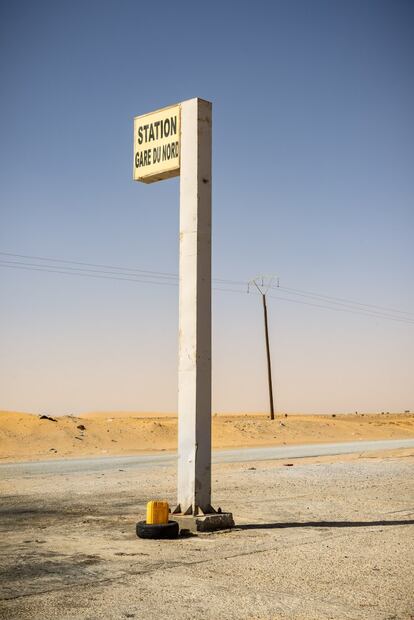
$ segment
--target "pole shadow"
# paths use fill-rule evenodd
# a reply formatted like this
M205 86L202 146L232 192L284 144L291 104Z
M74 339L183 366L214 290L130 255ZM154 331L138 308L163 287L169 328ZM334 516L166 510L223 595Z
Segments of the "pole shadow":
M414 525L414 520L378 520L374 521L318 521L294 522L257 523L236 525L236 529L243 530L266 529L306 528L337 528L360 527L391 526Z

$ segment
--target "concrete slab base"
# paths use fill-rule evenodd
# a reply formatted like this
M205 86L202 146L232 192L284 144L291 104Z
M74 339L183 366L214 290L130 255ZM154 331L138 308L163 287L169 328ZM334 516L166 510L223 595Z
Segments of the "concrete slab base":
M226 512L219 513L214 513L197 516L192 515L174 514L170 517L174 520L177 521L180 527L180 530L185 530L196 533L197 532L209 532L234 528L235 524L232 513Z

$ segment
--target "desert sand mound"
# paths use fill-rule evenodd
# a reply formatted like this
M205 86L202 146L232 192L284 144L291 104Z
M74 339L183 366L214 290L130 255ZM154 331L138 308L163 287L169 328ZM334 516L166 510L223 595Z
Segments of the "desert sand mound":
M0 460L32 460L61 457L74 457L98 455L123 455L154 451L175 450L177 445L177 418L173 415L116 412L112 413L92 413L79 416L65 416L57 417L15 412L0 411ZM213 448L224 448L273 445L290 445L310 443L409 438L414 438L414 415L408 414L395 414L303 415L278 416L274 422L264 415L251 414L213 415Z

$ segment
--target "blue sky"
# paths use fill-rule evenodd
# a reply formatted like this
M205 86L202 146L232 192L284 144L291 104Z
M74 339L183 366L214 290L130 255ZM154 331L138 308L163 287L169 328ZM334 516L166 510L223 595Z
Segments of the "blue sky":
M213 276L245 281L260 273L276 273L284 286L414 313L413 272L414 110L414 6L410 1L212 2L207 6L197 2L16 2L0 7L1 140L0 159L0 251L165 272L178 271L178 178L148 186L132 182L132 117L197 95L213 102ZM0 309L2 353L0 362L1 408L63 413L103 409L176 410L178 290L174 287L96 279L0 266L2 301ZM413 324L294 303L276 290L268 302L277 409L285 411L413 410ZM267 399L262 317L259 298L252 295L214 291L213 403L218 411L266 411ZM313 299L283 295L297 301Z

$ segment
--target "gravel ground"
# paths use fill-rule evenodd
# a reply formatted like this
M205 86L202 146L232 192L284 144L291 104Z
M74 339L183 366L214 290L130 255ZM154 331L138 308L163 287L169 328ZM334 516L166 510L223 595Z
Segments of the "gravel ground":
M146 500L165 497L173 506L176 481L173 466L124 471L25 476L3 481L0 511L1 545L1 619L39 620L153 618L253 619L257 620L314 619L414 620L414 596L414 453L410 448L395 456L328 460L328 456L318 462L294 460L287 462L269 461L215 465L213 471L214 505L233 511L237 526L236 530L188 537L173 541L144 541L135 537L135 522L144 516Z

